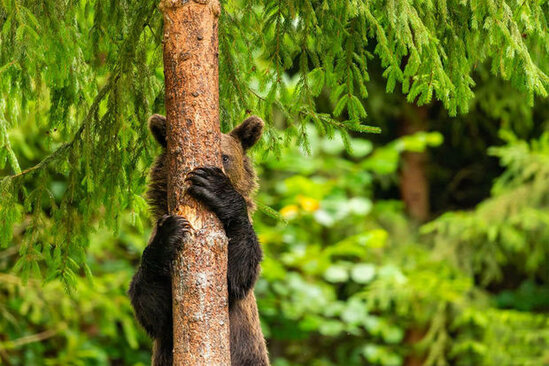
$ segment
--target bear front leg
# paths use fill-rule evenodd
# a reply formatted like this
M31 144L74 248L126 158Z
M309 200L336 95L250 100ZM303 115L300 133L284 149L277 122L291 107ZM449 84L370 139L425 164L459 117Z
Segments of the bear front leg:
M249 218L245 199L235 189L228 178L221 169L214 167L205 167L196 169L189 173L187 180L191 183L188 191L192 196L203 203L216 214L222 223L229 241L228 252L228 278L229 300L230 305L236 300L243 299L255 284L259 273L259 267L262 257L262 252L255 232Z
M155 232L143 253L140 266L130 285L129 292L130 298L137 319L151 337L157 340L161 340L164 344L170 342L172 338L172 304L171 281L171 263L177 251L182 244L183 239L190 229L189 223L182 217L174 215L165 215L156 222Z

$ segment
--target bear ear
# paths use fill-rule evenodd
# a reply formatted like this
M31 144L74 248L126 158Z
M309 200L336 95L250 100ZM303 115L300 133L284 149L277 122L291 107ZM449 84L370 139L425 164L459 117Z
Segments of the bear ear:
M149 128L152 134L158 142L162 147L167 147L166 132L166 119L163 115L155 114L149 118L148 123Z
M262 134L263 130L264 123L262 119L256 116L251 116L245 120L238 126L233 129L229 134L233 137L240 141L242 146L245 151L254 145L260 138Z

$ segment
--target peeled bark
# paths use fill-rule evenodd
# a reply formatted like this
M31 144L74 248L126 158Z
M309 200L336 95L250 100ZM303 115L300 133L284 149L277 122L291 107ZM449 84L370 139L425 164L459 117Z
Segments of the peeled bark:
M174 365L197 366L230 365L229 329L227 279L227 240L222 227L216 216L185 193L186 189L185 177L190 170L202 166L222 166L220 149L221 137L219 121L218 70L218 20L220 9L218 0L163 0L160 5L164 18L164 49L165 97L167 116L167 149L169 170L168 181L168 204L170 213L184 216L192 225L192 236L183 243L183 248L175 261L172 286L173 302Z

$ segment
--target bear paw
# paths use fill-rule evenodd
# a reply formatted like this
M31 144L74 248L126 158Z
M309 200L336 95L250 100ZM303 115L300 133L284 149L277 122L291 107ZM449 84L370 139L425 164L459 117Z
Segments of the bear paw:
M188 193L193 197L204 204L217 215L222 222L243 215L247 216L247 212L246 203L242 195L235 190L229 179L220 168L214 167L202 167L194 170L188 174L186 179L191 185L188 189Z
M173 259L176 251L181 249L184 237L191 231L191 225L184 217L176 215L164 215L157 220L156 228L157 232L152 244L153 246L162 247L163 257L169 260Z

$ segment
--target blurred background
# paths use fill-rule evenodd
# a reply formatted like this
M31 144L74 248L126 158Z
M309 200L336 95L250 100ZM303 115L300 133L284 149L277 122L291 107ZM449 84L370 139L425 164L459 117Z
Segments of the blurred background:
M416 48L420 55L447 52L441 67L449 73L452 84L441 86L435 66L424 59L408 76L392 77L380 35L403 66L413 64L413 43L393 23L387 3L261 2L253 6L237 1L223 1L220 35L222 127L225 132L251 112L263 116L268 128L259 146L252 152L259 178L258 208L253 221L266 255L255 291L273 366L398 365L549 365L549 101L544 92L545 74L528 75L529 65L483 47L485 42L520 45L547 72L547 4L532 5L527 11L514 3L471 7L467 3L426 6L407 1L402 16L417 10L429 34L440 42L440 48ZM162 18L154 1L69 2L8 0L0 2L0 333L0 365L145 365L150 363L151 342L135 321L126 291L150 234L151 225L144 197L147 170L159 150L145 129L150 113L164 113L161 33ZM461 54L445 36L445 31L460 36L460 15L468 25L466 70L453 74ZM507 12L520 33L502 37L488 22ZM432 79L415 91L394 86L430 74ZM350 48L356 63L345 69L339 64ZM411 15L408 30L416 37L418 24ZM374 33L372 15L387 33ZM445 11L455 11L453 21L438 17ZM452 78L469 77L463 86ZM485 27L474 28L470 16ZM449 24L444 30L434 19ZM284 31L284 41L273 44Z

